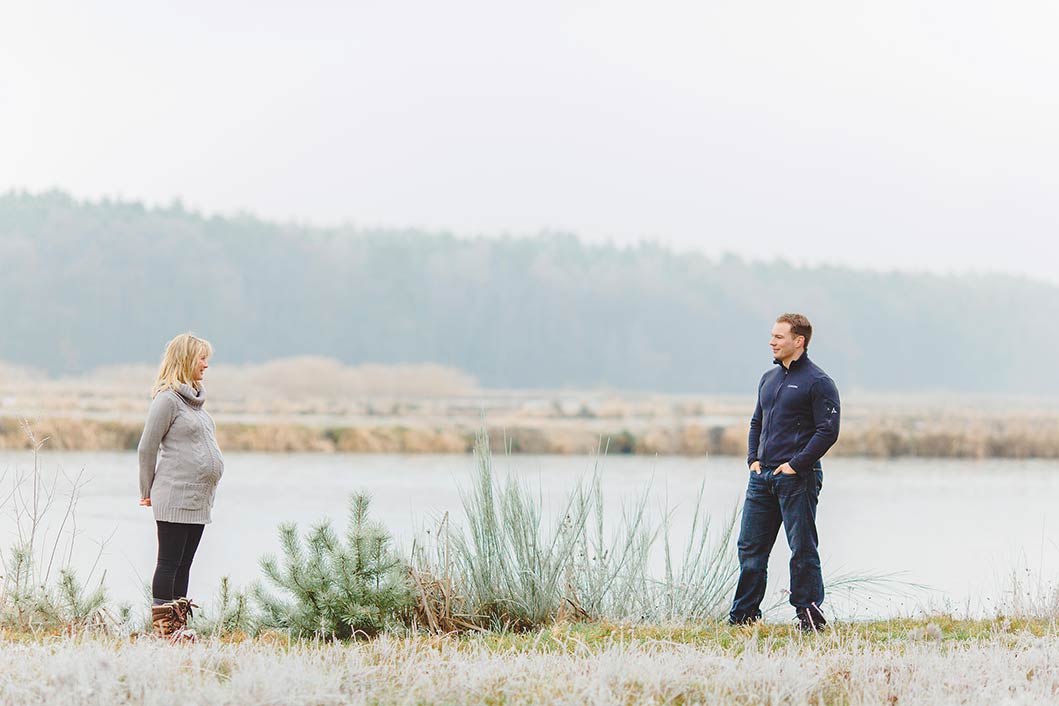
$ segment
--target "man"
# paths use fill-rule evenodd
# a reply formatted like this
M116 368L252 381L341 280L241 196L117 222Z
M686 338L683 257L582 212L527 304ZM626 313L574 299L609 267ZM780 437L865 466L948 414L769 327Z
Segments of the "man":
M790 600L803 631L818 631L827 623L820 609L824 596L815 518L823 477L820 459L839 437L840 401L835 383L809 359L806 352L813 332L809 320L801 314L782 314L772 328L771 347L776 367L762 375L758 390L758 400L751 422L748 443L749 478L738 544L740 575L730 617L731 624L748 624L761 618L760 605L765 594L768 559L782 522L791 551L790 568Z

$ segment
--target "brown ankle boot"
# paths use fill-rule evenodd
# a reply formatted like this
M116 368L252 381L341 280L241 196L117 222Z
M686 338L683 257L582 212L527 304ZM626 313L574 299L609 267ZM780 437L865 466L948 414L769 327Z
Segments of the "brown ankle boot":
M173 601L174 608L173 609L180 622L180 626L171 638L174 642L179 641L194 641L196 637L195 631L187 627L188 621L193 615L193 608L199 607L186 597L182 597Z
M151 609L152 621L156 634L160 637L168 639L172 637L181 626L181 622L180 617L176 610L174 602L167 602L159 605L153 605Z
M158 635L173 642L184 641L194 641L196 637L194 631L187 628L188 619L193 615L192 608L199 607L187 598L179 598L175 600L152 607L152 622Z
M192 608L198 608L197 604L194 604L191 599L184 597L173 600L174 607L179 617L183 627L186 627L189 618L193 616Z

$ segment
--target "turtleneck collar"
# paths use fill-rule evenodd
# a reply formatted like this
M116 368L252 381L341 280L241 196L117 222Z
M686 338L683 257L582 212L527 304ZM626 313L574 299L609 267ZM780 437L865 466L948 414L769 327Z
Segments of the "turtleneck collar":
M174 388L174 392L181 396L186 403L191 406L197 408L201 408L205 401L206 397L205 390L201 389L197 391L189 384L185 383L181 383L178 387Z

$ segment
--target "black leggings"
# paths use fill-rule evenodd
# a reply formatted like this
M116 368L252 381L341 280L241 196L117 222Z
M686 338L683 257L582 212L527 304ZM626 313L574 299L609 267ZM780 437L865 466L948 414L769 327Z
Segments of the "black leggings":
M204 529L204 525L157 521L158 551L157 563L152 584L153 598L157 601L168 601L187 596L190 568Z

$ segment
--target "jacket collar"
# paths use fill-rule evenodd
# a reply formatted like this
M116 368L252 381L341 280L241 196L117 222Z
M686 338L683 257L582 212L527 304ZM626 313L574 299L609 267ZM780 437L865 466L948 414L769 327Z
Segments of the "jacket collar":
M803 354L798 358L790 363L788 370L795 370L805 365L809 361L807 352L803 352ZM773 365L782 365L781 361L777 359L773 359Z

